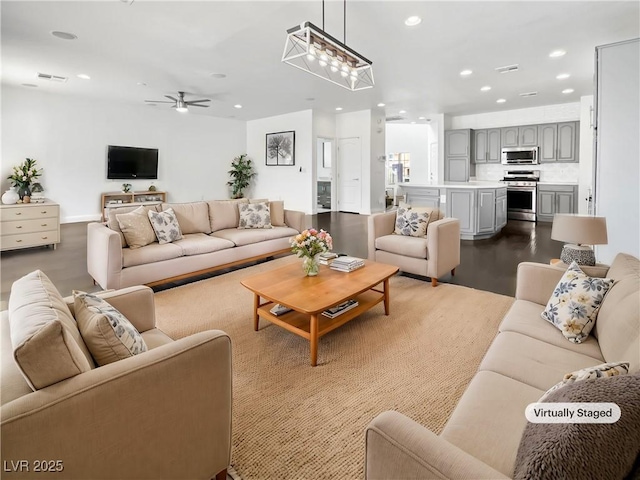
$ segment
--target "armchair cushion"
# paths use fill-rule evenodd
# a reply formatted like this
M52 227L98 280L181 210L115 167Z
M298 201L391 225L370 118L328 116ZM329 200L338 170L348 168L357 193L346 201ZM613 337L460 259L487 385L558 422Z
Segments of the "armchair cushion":
M98 365L102 366L147 351L147 346L142 336L125 316L105 300L94 295L81 292L74 292L74 308L79 328L84 340Z
M426 259L428 255L427 246L427 239L423 237L417 237L392 234L380 237L375 240L375 248L379 250L420 259Z
M426 235L427 227L429 220L429 214L425 211L421 211L417 209L405 208L401 207L396 211L395 234L407 236L419 237L423 237Z
M61 295L43 272L36 270L13 283L9 303L9 317L14 359L30 387L35 391L92 369L93 361L81 336L75 321Z

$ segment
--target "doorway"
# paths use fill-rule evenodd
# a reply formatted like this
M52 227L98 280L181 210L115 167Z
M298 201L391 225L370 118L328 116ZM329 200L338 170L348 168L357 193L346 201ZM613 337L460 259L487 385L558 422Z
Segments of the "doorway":
M317 137L317 150L316 154L317 162L316 174L317 192L316 208L318 213L330 212L333 208L333 199L335 196L333 193L333 176L333 170L334 166L333 157L333 139Z
M362 173L361 142L359 137L354 137L350 138L343 138L338 140L338 168L337 209L340 211L354 213L360 213L362 206L362 190L361 179Z

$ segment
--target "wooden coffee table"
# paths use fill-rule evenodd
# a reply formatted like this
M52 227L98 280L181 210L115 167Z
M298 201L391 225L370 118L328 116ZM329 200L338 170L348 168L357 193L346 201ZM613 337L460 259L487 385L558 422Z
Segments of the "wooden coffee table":
M390 304L389 297L389 278L399 271L397 267L366 260L365 267L349 273L332 270L326 266L321 266L319 276L309 277L304 275L300 261L247 278L240 283L254 293L254 329L258 331L260 317L310 341L311 366L317 366L318 339L329 332L343 325L381 302L384 303L385 315L389 315ZM323 316L322 311L353 298L359 302L358 306L333 319ZM294 310L279 316L274 315L269 311L275 304L284 305ZM262 304L261 299L267 300Z

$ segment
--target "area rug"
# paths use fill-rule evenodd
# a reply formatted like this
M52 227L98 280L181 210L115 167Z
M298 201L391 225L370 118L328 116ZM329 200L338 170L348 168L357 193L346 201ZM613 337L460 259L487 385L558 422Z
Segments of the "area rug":
M243 479L355 479L364 477L365 427L376 415L387 410L398 410L436 433L440 433L497 332L498 325L512 303L513 298L459 286L440 284L434 289L429 282L398 275L391 279L391 315L385 316L382 304L320 339L317 368L309 365L309 342L262 319L258 333L253 330L253 294L240 285L241 279L300 259L286 257L202 281L156 293L157 325L174 339L209 329L220 329L228 333L232 341L233 359L233 442L232 465Z

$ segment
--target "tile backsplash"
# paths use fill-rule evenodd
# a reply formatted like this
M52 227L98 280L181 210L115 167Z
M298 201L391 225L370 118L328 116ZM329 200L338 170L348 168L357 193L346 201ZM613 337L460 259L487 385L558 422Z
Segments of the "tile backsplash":
M503 179L505 170L540 170L540 182L577 183L579 180L579 164L569 163L560 163L556 164L546 164L516 167L514 166L507 166L499 164L476 164L476 180L491 181L498 181Z

